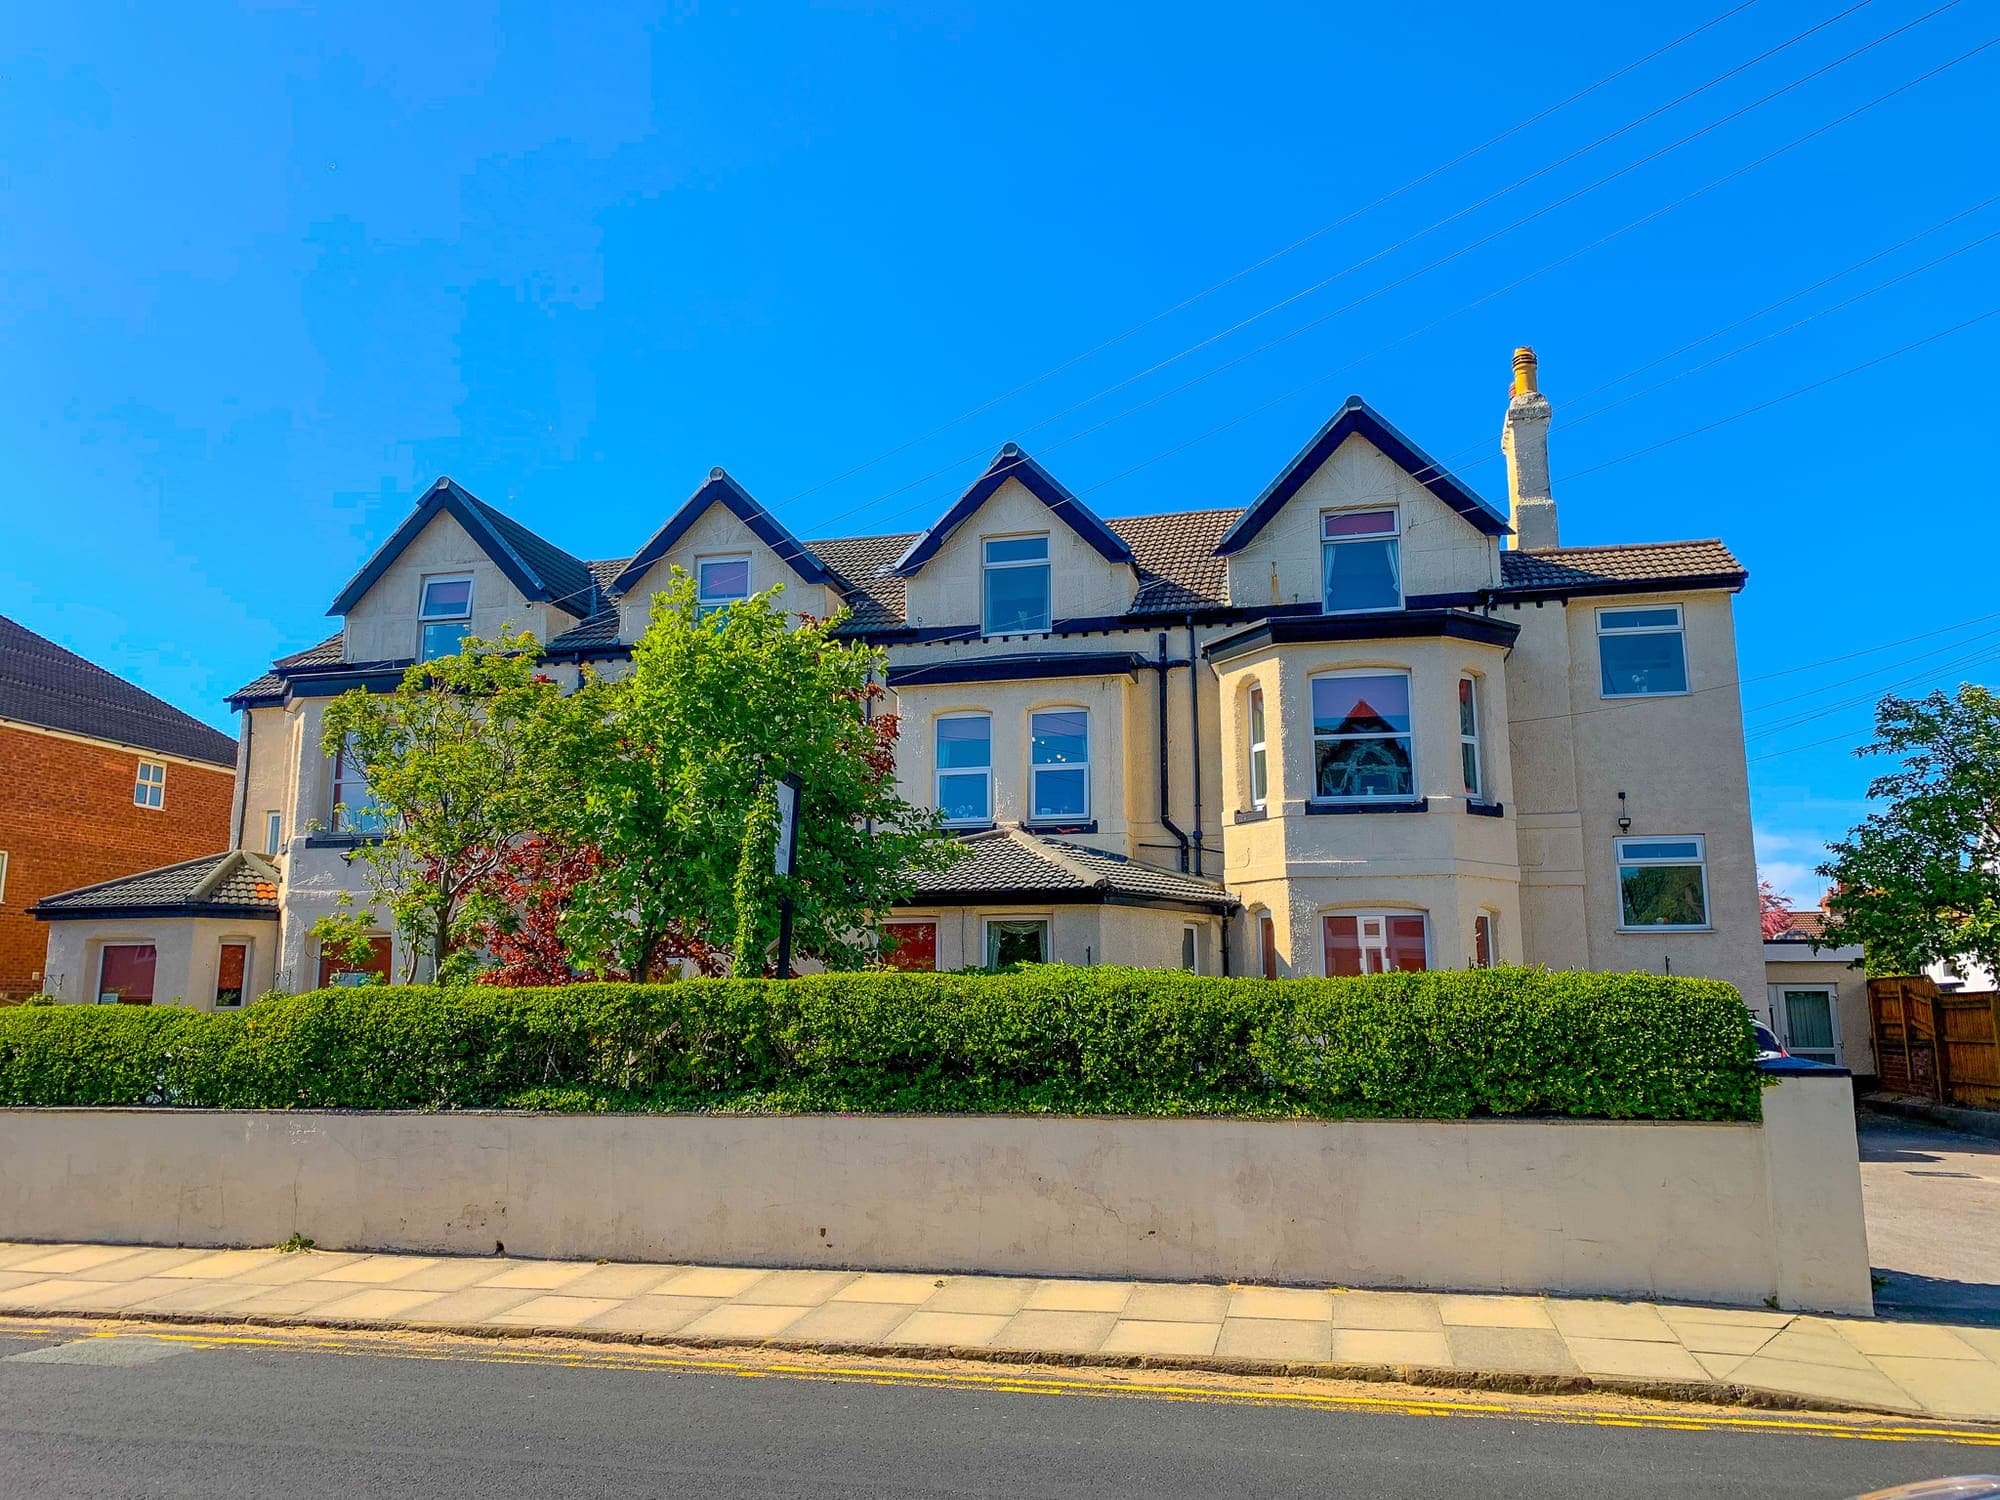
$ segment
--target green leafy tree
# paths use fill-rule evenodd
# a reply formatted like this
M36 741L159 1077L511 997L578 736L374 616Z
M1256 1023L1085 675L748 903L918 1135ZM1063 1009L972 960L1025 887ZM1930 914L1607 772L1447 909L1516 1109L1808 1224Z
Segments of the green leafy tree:
M608 951L635 978L654 973L660 961L702 941L728 945L734 973L760 973L768 965L782 896L793 899L795 950L832 968L857 968L873 960L872 918L911 892L914 871L947 866L957 854L934 814L897 796L894 769L896 718L877 711L886 664L880 653L834 635L837 622L787 614L772 592L704 613L692 578L677 570L668 588L654 596L650 628L634 647L632 673L606 688L596 754L586 758L583 837L603 853L603 866L577 893L565 918L565 932L581 963ZM774 872L775 780L789 771L803 782L795 874L781 879Z
M1984 687L1966 684L1953 695L1939 691L1919 700L1886 696L1876 708L1876 740L1858 753L1897 757L1899 768L1872 781L1869 796L1887 803L1832 847L1833 858L1818 870L1835 883L1824 945L1862 944L1872 973L1916 973L1930 963L1966 956L1989 968L2000 967L2000 698Z
M390 695L355 689L328 703L321 744L328 755L345 752L367 780L368 802L355 824L374 833L354 854L368 871L373 898L391 913L414 953L429 956L433 973L443 982L467 979L478 964L470 939L490 912L490 891L514 841L565 821L563 758L585 732L553 682L538 672L535 639L526 634L490 642L468 637L456 655L414 664Z

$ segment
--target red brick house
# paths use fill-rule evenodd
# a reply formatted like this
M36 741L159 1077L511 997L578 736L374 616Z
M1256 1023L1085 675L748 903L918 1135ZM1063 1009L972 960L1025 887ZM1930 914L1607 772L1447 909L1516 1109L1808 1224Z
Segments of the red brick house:
M17 1000L41 989L48 933L29 910L44 896L230 848L236 740L12 621L0 616L0 1000Z

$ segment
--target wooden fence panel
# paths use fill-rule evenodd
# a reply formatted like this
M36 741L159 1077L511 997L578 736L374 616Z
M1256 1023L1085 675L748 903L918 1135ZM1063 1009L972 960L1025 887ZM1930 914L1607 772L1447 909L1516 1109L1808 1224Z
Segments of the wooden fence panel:
M1946 1055L1945 1070L1951 1102L1964 1107L2000 1109L2000 994L1973 992L1942 996L1939 1000L1939 1032Z
M1921 976L1875 978L1868 981L1872 1030L1881 1082L1884 1089L1965 1107L2000 1109L2000 993L1978 992L1941 995L1931 981Z

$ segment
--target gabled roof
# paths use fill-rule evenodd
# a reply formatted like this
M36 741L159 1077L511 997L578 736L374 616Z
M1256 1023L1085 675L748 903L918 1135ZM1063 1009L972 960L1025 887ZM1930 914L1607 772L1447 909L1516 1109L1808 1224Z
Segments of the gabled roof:
M1054 514L1110 562L1130 564L1133 560L1130 548L1118 534L1018 446L1010 442L1001 448L984 474L969 487L937 523L920 535L895 564L895 573L905 577L915 574L943 545L1009 478L1019 482Z
M1501 588L1507 596L1563 597L1568 595L1649 592L1660 589L1711 588L1740 589L1747 580L1747 571L1718 539L1558 548L1529 551L1510 550L1501 552Z
M1336 414L1288 464L1220 541L1215 550L1225 556L1245 547L1349 436L1360 435L1477 529L1489 535L1505 535L1511 530L1507 518L1463 485L1357 396L1350 396Z
M447 477L440 477L401 525L344 588L326 613L344 615L378 580L428 524L440 514L450 514L530 602L547 602L579 618L588 617L596 605L596 584L586 564L475 497Z
M238 757L236 740L12 620L0 616L0 718L231 768Z
M280 872L260 856L243 850L232 850L149 870L45 897L29 909L40 920L126 916L240 916L277 918Z
M620 596L636 584L671 549L712 505L722 504L805 581L824 586L833 582L818 557L788 531L779 521L720 467L711 470L711 475L629 562L609 587L612 593Z
M1012 895L1049 902L1163 905L1184 909L1227 910L1238 904L1229 892L1212 881L1138 862L1115 854L1006 826L960 838L962 857L946 870L919 873L910 905L962 904L967 901L995 901Z

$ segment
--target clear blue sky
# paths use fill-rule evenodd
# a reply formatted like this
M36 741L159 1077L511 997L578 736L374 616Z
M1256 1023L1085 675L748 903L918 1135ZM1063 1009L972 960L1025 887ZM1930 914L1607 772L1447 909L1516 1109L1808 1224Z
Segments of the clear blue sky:
M913 528L936 514L1000 442L1015 437L1105 513L1244 504L1349 391L1360 392L1488 496L1505 499L1496 443L1512 346L1534 343L1557 414L1553 467L1568 543L1724 536L1753 574L1738 615L1757 819L1766 871L1810 899L1817 845L1859 816L1868 768L1851 757L1877 691L1994 678L2000 637L1991 465L2000 317L1725 427L1593 473L1593 467L1824 378L2000 305L1999 239L1583 422L1584 414L2000 230L2000 204L1978 211L1690 352L1671 352L2000 193L1993 161L1997 47L1595 248L1583 248L2000 33L1989 0L1969 0L1517 229L1508 226L1932 10L1937 0L1876 0L1643 125L1407 244L1411 236L1854 4L1762 1L1378 208L1367 205L1730 8L1584 4L1387 6L684 4L507 5L38 7L11 18L0 91L1 610L224 727L223 694L326 631L325 603L441 472L586 557L627 554L719 463L806 535ZM923 435L1337 220L1351 221L940 434ZM1333 282L1157 371L1158 362L1344 270ZM1800 666L1977 619L1964 629L1807 672Z

